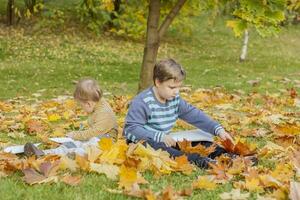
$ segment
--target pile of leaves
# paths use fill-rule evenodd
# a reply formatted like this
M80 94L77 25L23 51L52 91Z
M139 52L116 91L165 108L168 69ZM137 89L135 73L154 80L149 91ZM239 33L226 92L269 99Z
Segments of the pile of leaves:
M300 102L296 90L291 89L275 94L267 94L251 93L246 95L239 92L229 94L220 89L210 90L199 89L192 92L190 90L182 92L182 97L189 102L203 110L224 125L225 129L235 137L234 142L216 140L215 144L208 148L198 145L194 146L186 140L178 144L185 153L197 153L205 157L214 151L216 144L221 145L229 152L241 155L233 159L225 156L220 156L217 163L199 177L188 187L174 190L171 185L162 191L152 191L147 180L143 177L145 171L150 171L158 179L172 173L182 173L182 177L189 175L198 168L189 163L185 155L172 159L167 152L153 149L142 143L128 144L121 137L115 144L109 139L102 139L97 146L86 149L87 155L83 156L78 155L70 156L47 155L39 158L33 157L26 158L3 152L0 153L0 177L6 177L18 171L24 174L23 180L30 185L61 182L74 186L79 185L84 178L79 172L106 174L108 179L118 182L118 188L106 188L107 192L116 193L148 199L177 199L192 195L193 190L214 190L226 183L232 184L233 190L220 194L220 199L247 199L251 194L255 193L258 199L299 199L300 187L300 151L299 147L300 123ZM53 148L58 145L48 140L49 137L57 137L64 136L66 132L78 129L82 126L86 126L85 115L82 111L70 97L59 97L53 100L41 101L37 97L31 98L17 98L0 102L0 139L0 148L8 146L24 137L33 138L43 143L44 148ZM119 125L122 127L130 98L125 96L111 98L110 102L119 119ZM180 120L174 130L192 128ZM259 160L258 165L253 165L252 160L246 158L254 154Z

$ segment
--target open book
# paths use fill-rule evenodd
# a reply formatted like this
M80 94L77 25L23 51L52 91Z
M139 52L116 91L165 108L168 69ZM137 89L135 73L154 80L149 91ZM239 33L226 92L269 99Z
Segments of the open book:
M173 132L169 134L175 141L183 141L185 139L189 141L206 141L213 142L213 137L215 136L207 132L203 131L199 129L194 129L196 130L189 130L185 131Z

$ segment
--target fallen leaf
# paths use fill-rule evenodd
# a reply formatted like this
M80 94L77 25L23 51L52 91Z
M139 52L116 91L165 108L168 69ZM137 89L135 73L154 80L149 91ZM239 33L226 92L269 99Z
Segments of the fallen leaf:
M239 189L234 189L230 192L225 192L221 194L220 193L220 198L223 200L247 200L250 196L250 194L248 193L241 193Z
M59 169L60 160L58 160L52 163L50 162L45 162L40 164L40 172L46 177L55 176L57 174L57 170Z
M290 184L290 193L289 198L290 196L291 200L299 200L300 198L300 184L299 182L291 181Z
M81 156L77 154L76 153L75 160L76 162L82 170L87 171L89 171L90 168L90 164L86 158Z
M79 167L76 162L76 161L71 159L66 156L62 156L60 160L60 169L69 169L73 172L75 172Z
M102 174L102 173L106 175L109 179L113 180L117 180L117 176L118 176L120 172L119 167L118 167L114 165L108 164L104 164L90 163L90 171L92 171Z
M199 176L197 181L194 181L192 185L193 187L193 189L199 189L214 190L217 186L213 179L213 176Z
M24 179L26 183L31 184L29 185L38 184L52 182L56 182L58 181L58 177L54 176L48 177L46 177L38 173L38 172L31 168L28 168L21 171L24 173L25 177Z
M80 176L75 176L65 175L62 179L61 177L61 181L67 184L72 186L76 186L80 184L82 179L82 177Z

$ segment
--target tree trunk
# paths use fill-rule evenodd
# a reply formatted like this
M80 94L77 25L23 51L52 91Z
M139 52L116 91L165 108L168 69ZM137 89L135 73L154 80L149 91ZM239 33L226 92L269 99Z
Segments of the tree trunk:
M13 24L14 16L14 8L13 10L14 4L14 0L8 0L7 5L7 25L10 26Z
M245 30L244 35L244 40L242 50L240 57L240 62L241 62L245 61L247 53L248 44L249 36L248 30Z
M150 0L149 8L149 12L147 21L147 25L146 44L144 49L144 53L141 71L140 74L140 80L138 90L139 92L152 85L153 81L153 69L155 64L159 46L160 41L163 36L166 32L168 28L186 1L187 0L178 0L174 7L171 10L159 28L160 5L160 0Z
M159 39L158 32L160 13L160 0L150 0L149 7L149 12L147 22L146 45L145 43L144 53L141 71L140 74L139 91L143 90L152 84L153 82L152 78L153 68L155 64L159 45Z

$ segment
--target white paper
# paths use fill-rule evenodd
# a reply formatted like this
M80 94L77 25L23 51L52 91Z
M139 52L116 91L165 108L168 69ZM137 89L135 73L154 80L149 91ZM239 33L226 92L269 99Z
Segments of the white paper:
M206 141L213 142L213 137L215 136L207 132L203 131L199 129L195 129L197 130L193 130L183 131L175 132L168 134L176 141L183 141L185 138L188 141Z
M73 142L74 144L74 140L72 138L64 137L58 137L54 138L49 138L49 140L50 140L57 143L61 144L67 142Z
M24 151L24 145L17 145L15 146L11 146L4 148L4 149L3 151L7 153L17 154L19 153L23 153ZM36 147L40 145L42 143L37 143L33 145L37 146Z

